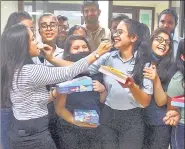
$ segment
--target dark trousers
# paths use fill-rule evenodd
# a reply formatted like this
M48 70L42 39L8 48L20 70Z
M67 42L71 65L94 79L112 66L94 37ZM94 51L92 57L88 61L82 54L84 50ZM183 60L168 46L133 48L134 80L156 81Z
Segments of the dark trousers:
M102 145L103 149L142 149L144 136L144 126L141 111L143 109L137 108L129 110L114 110L107 106L106 105L102 112L100 119L100 123L101 123L100 127L102 139Z
M12 108L1 108L1 141L2 149L11 149L10 144L9 137L8 139L7 131L10 129L12 120L13 119L13 115Z
M54 104L55 103L52 102L48 103L47 107L48 109L48 114L49 122L48 126L49 132L50 132L53 139L58 149L59 147L59 138L57 130L57 123L58 117L55 111Z
M78 127L73 125L66 122L65 121L65 126L63 123L64 120L59 120L58 125L58 129L60 144L60 149L101 149L101 139L100 135L99 128L92 128L94 129Z
M184 132L184 124L178 124L178 125L172 128L171 143L171 145L172 149L184 149L185 148L184 144L185 140L184 135L185 137Z
M56 149L55 143L54 143L48 130L48 116L47 116L39 118L21 121L14 119L12 126L9 132L8 133L10 140L10 144L11 142L12 149Z
M159 126L151 125L145 125L145 135L144 148L142 149L168 149L170 142L171 130L171 126L167 126L163 125Z

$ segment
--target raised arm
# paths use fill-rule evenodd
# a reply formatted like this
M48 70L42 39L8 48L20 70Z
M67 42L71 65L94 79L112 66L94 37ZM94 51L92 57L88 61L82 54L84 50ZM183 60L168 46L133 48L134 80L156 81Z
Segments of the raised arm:
M84 58L79 61L73 64L72 66L68 67L50 67L39 65L32 65L31 69L30 70L27 74L30 79L31 84L35 87L43 86L47 85L54 84L62 82L73 79L74 77L87 69L89 65L87 58Z
M74 63L69 61L64 60L54 57L53 58L53 54L52 50L49 49L52 48L47 46L49 45L45 45L45 48L42 49L42 51L46 59L51 63L56 66L70 66ZM89 64L94 63L92 62L96 61L96 59L95 54L99 54L97 55L101 56L107 52L111 49L112 45L110 42L104 41L106 42L102 42L96 51L90 54L87 59Z

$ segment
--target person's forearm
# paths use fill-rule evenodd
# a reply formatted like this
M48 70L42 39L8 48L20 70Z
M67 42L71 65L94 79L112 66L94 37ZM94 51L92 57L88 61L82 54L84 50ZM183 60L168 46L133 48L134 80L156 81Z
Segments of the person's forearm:
M69 61L61 59L54 57L53 57L49 59L46 59L52 64L55 66L62 67L60 66L64 67L67 66L71 66L74 62ZM96 59L94 53L91 53L87 58L88 63L91 64L95 61L96 61Z
M107 91L105 89L105 91L100 93L100 101L101 103L105 103L107 95Z
M70 66L75 62L68 61L61 59L53 57L49 58L46 59L51 63L56 66L64 66L62 67L66 66ZM93 63L93 62L97 60L95 56L95 52L100 56L102 56L105 52L101 50L103 49L97 49L97 50L93 52L89 55L87 57L87 61L89 65Z
M72 124L74 124L74 118L71 112L67 109L63 107L59 110L61 111L57 111L57 115L64 119L66 121Z
M49 62L55 66L61 67L70 66L74 63L73 62L61 59L54 57L50 58L52 59L47 59Z
M160 78L157 76L156 79L155 78L153 85L154 83L154 97L157 105L159 106L163 106L167 104L167 95L165 91L164 93L164 91L161 84Z
M149 105L151 98L151 96L147 94L143 91L134 83L129 89L130 89L130 91L132 94L135 100L144 107L147 107Z

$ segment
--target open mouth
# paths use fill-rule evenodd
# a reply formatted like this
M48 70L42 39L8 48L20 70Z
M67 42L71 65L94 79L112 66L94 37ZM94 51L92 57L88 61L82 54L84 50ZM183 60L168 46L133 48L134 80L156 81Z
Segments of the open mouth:
M116 43L120 41L120 39L114 38L114 42Z
M166 48L164 47L158 47L158 50L161 52L165 52L166 50Z
M49 38L53 37L54 33L46 33L46 37Z

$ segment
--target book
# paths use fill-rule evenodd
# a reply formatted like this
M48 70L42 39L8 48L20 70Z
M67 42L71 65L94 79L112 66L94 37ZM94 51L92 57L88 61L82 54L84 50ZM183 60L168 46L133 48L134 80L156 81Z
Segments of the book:
M100 72L106 75L110 76L116 80L124 84L125 84L126 80L127 80L127 76L125 74L118 70L112 67L108 66L101 65L99 69Z
M56 84L56 89L57 93L61 94L65 93L68 94L76 92L80 92L91 91L93 90L92 81L93 80L89 77L85 76L82 77L73 79L74 80L67 81L62 83Z
M184 108L184 102L185 98L184 95L180 95L182 96L177 96L172 98L171 105L173 106L180 107Z
M97 110L89 110L75 109L74 111L74 115L75 121L82 122L84 122L92 124L99 124L99 116L96 111Z

